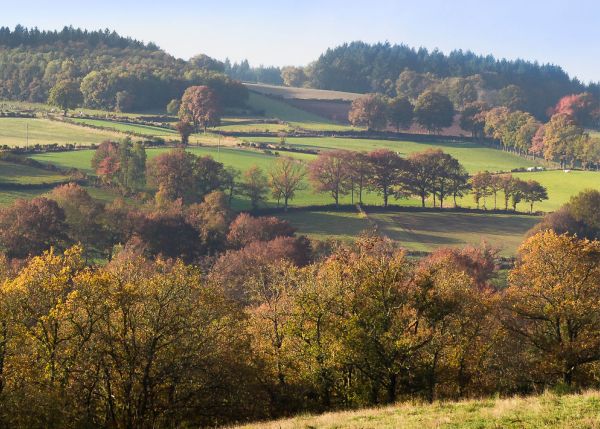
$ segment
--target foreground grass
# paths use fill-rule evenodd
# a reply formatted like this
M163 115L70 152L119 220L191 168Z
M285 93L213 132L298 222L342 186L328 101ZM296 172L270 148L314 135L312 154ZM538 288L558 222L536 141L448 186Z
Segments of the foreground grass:
M302 416L290 419L240 426L246 429L283 429L302 428L337 429L341 428L356 429L370 428L374 429L395 428L409 429L458 428L470 429L481 428L545 428L584 429L600 428L600 392L588 392L583 394L559 396L548 393L539 396L520 398L477 400L458 402L442 402L431 404L404 404L395 406L347 412L330 413L319 416Z

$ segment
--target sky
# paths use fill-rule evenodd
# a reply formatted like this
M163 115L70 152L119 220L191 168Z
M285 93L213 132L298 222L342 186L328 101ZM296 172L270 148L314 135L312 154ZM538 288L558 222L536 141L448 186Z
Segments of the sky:
M171 54L186 59L201 52L221 60L229 58L233 61L248 59L252 65L307 65L328 48L352 41L403 43L412 47L437 48L444 52L459 49L511 59L520 58L559 65L569 73L585 82L600 80L600 0L373 0L233 0L229 1L183 0L142 1L120 0L85 1L79 0L29 0L25 2L0 0L0 25L13 27L17 24L44 29L59 29L66 25L90 29L111 28L124 35L148 42L152 41Z

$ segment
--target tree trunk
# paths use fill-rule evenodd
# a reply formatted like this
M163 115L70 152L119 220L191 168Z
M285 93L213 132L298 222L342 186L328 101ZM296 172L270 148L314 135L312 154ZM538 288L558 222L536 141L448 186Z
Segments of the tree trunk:
M391 374L389 377L387 389L387 402L391 404L393 404L396 400L397 377L397 375L395 374Z

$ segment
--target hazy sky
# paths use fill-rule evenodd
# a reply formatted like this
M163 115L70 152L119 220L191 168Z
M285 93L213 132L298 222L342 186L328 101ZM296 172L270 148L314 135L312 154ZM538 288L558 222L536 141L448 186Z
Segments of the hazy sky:
M531 59L561 65L567 72L585 81L600 81L600 1L596 0L364 0L265 0L233 1L177 0L161 1L101 0L42 0L14 1L0 0L0 25L14 26L19 23L44 29L58 29L67 24L91 29L111 28L122 34L146 41L153 41L167 51L179 57L188 58L198 53L205 53L216 58L238 60L246 58L254 65L303 65L317 58L325 49L347 41L360 40L370 42L385 41L448 51L458 48L498 57Z

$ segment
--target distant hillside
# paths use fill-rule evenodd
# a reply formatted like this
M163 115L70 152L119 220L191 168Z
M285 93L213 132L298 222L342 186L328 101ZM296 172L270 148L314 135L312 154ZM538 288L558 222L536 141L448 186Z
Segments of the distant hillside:
M60 80L74 80L81 84L85 106L95 108L111 109L115 107L117 93L122 92L130 110L163 108L172 98L179 98L187 86L205 84L211 86L218 92L224 105L231 106L243 104L247 96L247 91L243 86L208 66L206 61L186 61L177 59L151 43L147 44L109 31L90 31L66 27L61 31L43 31L17 26L14 30L4 27L0 28L0 99L40 102L45 102L50 89Z
M318 58L307 70L310 86L322 89L356 92L381 92L392 96L397 94L398 80L404 70L414 71L418 74L428 74L435 79L476 77L481 83L477 91L498 91L508 87L508 92L518 92L520 107L540 117L564 95L589 91L599 95L600 86L596 84L588 86L570 77L560 66L520 60L511 61L504 59L496 59L493 55L481 56L469 51L452 51L447 55L437 50L429 51L423 48L416 49L403 45L392 45L388 43L370 44L362 42L354 42L329 49Z
M319 100L330 100L353 101L354 99L359 98L362 94L356 93L337 91L324 90L309 88L290 87L275 85L248 83L243 84L253 91L266 95L280 97L286 99Z
M493 399L456 402L445 402L421 405L411 404L347 412L329 413L319 416L302 416L295 418L247 425L240 427L246 429L336 429L340 428L353 429L390 429L394 428L413 429L454 428L500 428L509 429L534 428L579 429L600 427L600 392L589 392L579 395L567 395L561 396L547 393L540 396L525 398Z
M329 49L313 62L299 71L304 74L300 78L304 85L312 88L353 93L379 92L392 97L400 95L414 99L427 88L447 94L458 109L473 101L484 101L491 105L505 105L532 113L540 119L545 119L549 108L554 106L559 99L566 95L588 91L600 99L600 83L586 84L570 76L558 65L537 63L531 61L498 59L491 55L478 55L469 51L456 50L446 54L437 50L417 49L402 45L392 45L388 43L369 44L357 41ZM230 76L246 81L278 85L283 83L282 73L286 68L251 67L246 60L238 64L224 63L224 70Z

